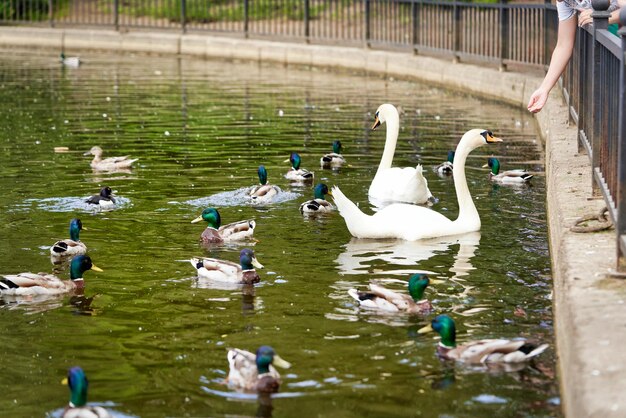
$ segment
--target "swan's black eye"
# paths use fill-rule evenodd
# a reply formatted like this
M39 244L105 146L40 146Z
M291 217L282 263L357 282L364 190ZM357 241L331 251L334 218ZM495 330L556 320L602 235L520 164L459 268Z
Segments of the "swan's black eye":
M480 134L486 139L484 140L488 140L489 137L493 136L492 132L488 131L484 131Z
M375 117L378 118L379 114L378 110L375 114Z

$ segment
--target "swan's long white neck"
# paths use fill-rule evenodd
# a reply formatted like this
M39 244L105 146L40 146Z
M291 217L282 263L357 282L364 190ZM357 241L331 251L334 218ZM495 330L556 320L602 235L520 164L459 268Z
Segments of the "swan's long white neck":
M382 170L391 168L392 163L395 152L399 131L399 116L397 112L386 112L385 118L386 128L386 139L383 154L378 169L377 173Z
M475 148L466 142L461 141L457 147L454 159L453 174L454 182L459 208L459 213L457 219L453 222L465 225L476 225L480 227L481 223L479 215L472 198L467 183L465 169L466 159L470 152Z

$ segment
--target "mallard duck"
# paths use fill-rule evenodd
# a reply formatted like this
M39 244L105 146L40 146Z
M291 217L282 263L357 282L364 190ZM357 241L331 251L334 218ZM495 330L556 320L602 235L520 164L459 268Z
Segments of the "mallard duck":
M112 189L106 185L105 187L101 188L99 195L94 195L90 197L86 200L86 203L100 206L101 208L106 209L114 208L116 204L116 201L113 195Z
M335 186L332 191L334 201L350 232L355 238L397 238L411 241L421 239L461 234L480 230L481 224L480 218L470 194L465 175L465 166L466 158L472 150L482 145L495 143L503 141L493 136L492 132L480 129L473 129L464 134L456 149L454 169L454 181L459 207L459 213L457 219L453 221L442 214L425 207L399 203L392 204L381 209L373 215L366 215Z
M369 197L375 202L400 202L421 204L435 200L428 188L428 181L424 178L422 166L399 168L401 167L391 167L395 151L399 130L399 117L397 109L392 104L382 104L376 112L374 124L371 129L374 130L383 123L387 124L386 142L380 164L368 190Z
M256 355L248 351L240 349L230 349L227 355L229 366L229 372L226 381L229 386L247 391L251 391L265 393L273 393L278 391L281 382L279 373L272 365L288 369L291 365L277 355L271 347L267 346L261 346L256 350Z
M298 182L309 182L313 181L314 173L300 167L301 162L301 158L299 154L295 152L292 152L289 159L284 162L289 162L292 164L292 168L285 174L285 178L291 181Z
M63 280L52 274L42 273L23 273L12 275L2 275L3 279L0 279L0 294L5 295L35 295L46 294L50 295L54 294L67 293L75 290L84 288L84 284L83 273L89 270L92 270L101 272L102 270L93 264L89 256L85 255L78 255L71 260L70 269L70 280Z
M99 171L113 171L121 169L127 169L131 167L132 163L133 163L139 159L132 159L127 156L115 157L111 157L103 159L102 158L103 151L101 147L97 146L93 146L89 151L83 155L93 155L94 157L91 163L92 169Z
M424 291L430 282L426 274L415 274L410 277L408 284L409 295L390 290L380 285L371 283L369 286L370 292L361 292L354 289L349 289L347 293L359 302L360 306L392 312L405 312L413 314L422 314L430 312L433 309L431 303L423 297Z
M488 163L482 167L484 168L487 167L491 168L489 175L490 180L498 183L507 184L527 184L532 178L534 176L525 170L521 169L508 170L500 173L500 163L498 159L492 157L488 159Z
M338 168L342 166L346 162L344 158L341 154L342 149L342 145L339 140L335 140L332 145L333 145L333 152L326 154L320 158L320 163L322 168Z
M63 384L67 384L70 390L70 399L69 403L66 407L61 416L63 418L110 418L111 414L105 409L99 406L91 406L87 405L87 399L88 381L83 370L77 366L69 369L67 378L62 381Z
M253 187L249 194L250 197L253 203L257 204L262 203L267 203L272 201L281 191L281 190L278 186L272 185L267 182L267 173L266 169L264 165L260 165L257 172L260 181L260 185Z
M70 226L69 230L70 234L70 239L61 240L54 243L50 248L51 255L56 258L64 258L71 257L82 254L85 254L87 250L86 245L79 240L79 232L84 229L81 220L77 218L75 218L70 221Z
M201 241L205 243L222 243L225 241L237 241L252 237L256 224L255 220L248 220L240 221L221 226L221 218L219 212L214 208L208 208L203 211L201 215L190 222L194 224L203 220L209 224L201 235Z
M448 160L444 162L435 167L435 170L439 176L444 177L442 176L447 176L452 175L453 171L453 164L455 152L451 150L452 151L448 151L447 159Z
M262 264L258 262L251 249L243 249L240 253L240 261L239 265L233 262L209 258L193 258L189 261L197 269L198 278L238 284L252 284L260 282L260 277L254 268L264 269Z
M331 203L325 200L325 195L333 196L329 191L327 185L320 183L314 188L314 199L305 202L301 204L299 209L302 214L308 214L327 213L332 211L333 207Z
M79 57L66 57L64 53L65 52L61 52L60 57L60 62L64 65L69 67L76 68L80 66L81 62Z
M435 331L440 334L441 338L437 351L439 356L448 360L454 360L470 364L505 363L521 363L527 361L543 352L548 347L548 343L537 346L522 338L513 340L505 339L488 339L468 342L460 345L456 345L456 333L454 321L448 315L439 315L432 320L430 325L424 327L417 332L421 334Z

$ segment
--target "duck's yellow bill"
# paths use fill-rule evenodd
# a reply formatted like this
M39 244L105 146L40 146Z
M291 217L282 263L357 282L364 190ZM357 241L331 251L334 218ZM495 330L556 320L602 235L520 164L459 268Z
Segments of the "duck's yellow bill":
M291 364L283 359L279 356L278 355L274 355L273 360L273 364L276 366L286 369L291 367Z
M201 221L202 219L202 215L199 216L191 221L191 223L196 223Z
M262 269L265 267L255 258L257 257L253 257L252 260L252 265L256 268Z
M482 164L482 168L488 168L489 167L488 164L484 164L483 166Z
M62 378L61 384L66 385L68 385L68 379L66 376L63 380Z
M425 334L434 331L431 325L430 324L418 330L418 334Z
M283 161L284 162L290 162L290 159L289 158Z
M103 270L95 265L92 264L91 270L99 272L103 272Z
M432 284L442 284L446 283L446 281L438 279L430 279L429 277L429 282Z

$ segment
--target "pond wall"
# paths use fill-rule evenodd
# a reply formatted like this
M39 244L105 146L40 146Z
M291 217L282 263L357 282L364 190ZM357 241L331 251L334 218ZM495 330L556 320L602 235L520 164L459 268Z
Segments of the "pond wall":
M576 127L568 125L568 112L556 88L547 105L537 117L538 130L546 146L547 207L554 285L554 312L562 401L565 414L572 417L625 416L626 400L621 394L626 392L626 354L623 349L626 344L626 284L606 274L615 263L616 252L614 232L576 234L569 231L576 218L590 212L595 212L604 204L601 199L591 199L591 170L588 157L577 153ZM138 32L122 33L104 30L0 27L0 44L6 46L23 46L44 48L47 54L64 49L68 55L82 49L99 49L135 52L191 55L204 58L213 57L265 61L290 65L332 67L401 78L411 78L505 102L517 106L525 106L531 94L541 81L541 74L502 72L492 67L471 65L404 53L351 48L227 38L193 34Z

